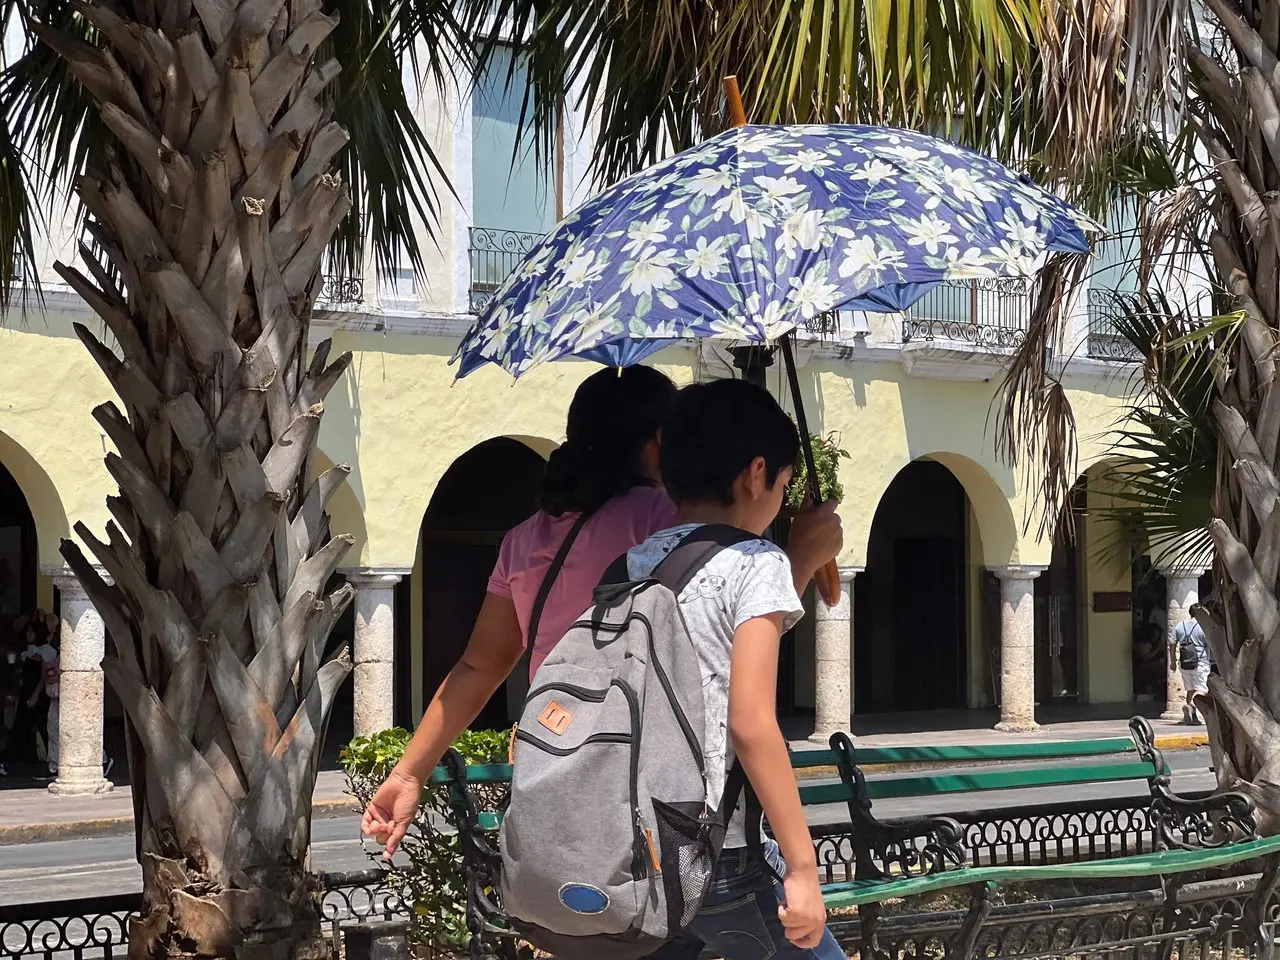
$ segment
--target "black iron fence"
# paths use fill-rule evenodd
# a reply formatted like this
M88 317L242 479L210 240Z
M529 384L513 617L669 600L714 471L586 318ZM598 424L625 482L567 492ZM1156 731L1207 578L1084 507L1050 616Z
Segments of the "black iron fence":
M469 250L470 268L470 307L473 314L482 310L495 293L524 257L542 238L542 234L478 227L471 227L470 232Z
M1032 308L1032 283L1030 279L997 277L942 282L909 309L904 320L903 342L943 340L967 343L985 347L1014 348L1021 344L1026 336Z
M127 955L129 923L144 908L141 892L64 900L0 906L0 960L123 960ZM399 890L386 884L385 871L375 868L361 871L325 873L321 915L335 944L341 942L344 930L353 926L408 920L411 908Z

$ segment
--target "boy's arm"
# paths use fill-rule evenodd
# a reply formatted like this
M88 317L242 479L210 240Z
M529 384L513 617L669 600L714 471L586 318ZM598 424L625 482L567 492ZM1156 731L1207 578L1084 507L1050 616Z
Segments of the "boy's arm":
M731 660L728 724L736 755L759 799L787 866L785 882L786 901L780 912L788 938L799 947L816 947L825 927L825 910L817 877L816 858L785 741L776 718L777 665L781 633L786 615L781 612L748 619L735 630Z

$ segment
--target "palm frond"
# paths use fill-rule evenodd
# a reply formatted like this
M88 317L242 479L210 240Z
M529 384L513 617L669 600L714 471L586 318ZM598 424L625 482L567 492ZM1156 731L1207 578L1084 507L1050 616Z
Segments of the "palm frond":
M1099 474L1112 491L1111 502L1093 511L1102 519L1112 521L1125 539L1114 545L1125 557L1131 544L1155 549L1157 562L1201 560L1212 555L1212 544L1207 533L1216 481L1218 433L1209 408L1214 395L1216 372L1233 347L1241 322L1237 315L1205 316L1196 305L1178 306L1157 288L1141 294L1116 294L1111 307L1114 326L1144 360L1138 396L1119 415L1109 437L1112 458Z
M10 307L19 281L36 294L39 289L38 243L65 211L71 213L77 226L83 222L84 211L70 191L71 182L105 142L105 130L84 89L72 77L65 61L44 44L36 43L29 29L36 20L87 44L96 42L92 29L66 0L7 0L0 7L0 26L23 32L23 50L0 73L0 166L3 170L4 196L0 198L0 293L0 315Z

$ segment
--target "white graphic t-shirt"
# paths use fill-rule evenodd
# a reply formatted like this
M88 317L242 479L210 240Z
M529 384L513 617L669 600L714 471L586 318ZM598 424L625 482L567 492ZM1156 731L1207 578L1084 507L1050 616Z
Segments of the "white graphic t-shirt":
M729 686L732 643L736 629L752 618L779 613L785 614L783 629L788 630L802 617L803 607L794 587L792 571L786 554L776 545L762 539L752 539L723 550L695 575L678 598L700 664L705 705L705 767L708 790L707 802L713 809L720 804L727 774L733 763L733 748L727 732ZM628 552L628 575L635 580L644 578L699 524L685 524L653 534L646 541ZM746 846L743 812L740 805L729 825L724 848L738 848Z

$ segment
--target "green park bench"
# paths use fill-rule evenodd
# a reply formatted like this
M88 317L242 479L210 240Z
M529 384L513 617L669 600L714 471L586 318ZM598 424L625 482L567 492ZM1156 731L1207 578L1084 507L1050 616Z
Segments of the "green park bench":
M945 955L965 959L982 954L977 941L992 910L992 895L999 887L1043 885L1056 880L1082 884L1157 879L1163 889L1163 926L1151 935L1163 946L1194 918L1179 911L1178 891L1187 879L1261 859L1262 875L1241 916L1221 917L1217 923L1238 927L1264 960L1272 956L1267 910L1280 870L1280 837L1258 836L1251 799L1237 792L1186 798L1171 791L1168 767L1144 718L1133 718L1130 738L1050 743L1028 742L984 746L862 747L843 733L832 737L829 750L794 751L791 762L801 778L800 795L805 806L845 805L849 816L840 823L812 828L828 909L858 908L860 953L867 960L883 960L888 954L878 944L883 904L941 891L961 890L969 901L961 924L946 938ZM503 918L493 893L499 862L495 841L502 806L477 803L475 788L509 783L511 768L507 764L466 765L453 753L433 775L433 782L450 788L452 819L459 832L468 888L468 922L473 934L472 954L475 958L504 956ZM1026 794L1072 786L1113 785L1141 795L1120 803L1111 798L1049 801L1003 808L909 818L876 815L875 809L893 810L896 801L912 798L995 794L1015 790Z

